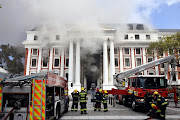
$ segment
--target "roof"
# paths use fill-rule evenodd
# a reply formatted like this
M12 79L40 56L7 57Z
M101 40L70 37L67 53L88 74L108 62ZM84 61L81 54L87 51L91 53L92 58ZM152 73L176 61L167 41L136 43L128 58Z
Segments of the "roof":
M156 29L160 32L177 32L175 33L180 32L180 29Z

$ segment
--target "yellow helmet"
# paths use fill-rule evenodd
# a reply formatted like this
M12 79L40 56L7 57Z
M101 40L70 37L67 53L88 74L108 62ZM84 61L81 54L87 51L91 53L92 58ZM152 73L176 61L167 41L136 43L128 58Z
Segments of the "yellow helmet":
M84 87L81 87L81 90L84 90Z
M153 109L156 105L155 104L151 104L151 106Z
M74 92L77 93L77 89L75 89Z
M104 90L105 95L107 92L107 90Z
M102 92L102 89L100 89L99 92Z
M158 95L159 94L156 90L154 93L154 95Z

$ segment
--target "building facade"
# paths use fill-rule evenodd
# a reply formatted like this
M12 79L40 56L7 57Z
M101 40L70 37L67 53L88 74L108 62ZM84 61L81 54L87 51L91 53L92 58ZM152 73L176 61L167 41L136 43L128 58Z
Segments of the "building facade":
M152 29L142 24L127 24L125 30L117 30L122 28L112 25L101 25L100 29L104 34L100 36L102 41L101 49L96 55L98 56L98 60L96 60L96 67L99 69L98 78L94 78L97 86L107 90L113 88L113 74L121 72L133 68L151 61L156 60L162 57L168 56L168 53L166 53L159 55L155 52L153 56L149 56L145 53L147 52L147 48L151 42L159 41L164 35L169 35L176 34L180 29ZM43 70L54 70L58 75L67 77L68 81L69 92L71 93L74 89L80 90L81 86L89 89L89 87L92 82L88 75L91 76L87 71L87 64L83 64L82 55L83 50L82 47L82 36L76 35L80 33L73 30L68 30L68 35L62 37L61 33L55 32L51 32L50 34L43 38L42 38L38 28L31 31L27 31L27 39L23 43L26 49L25 69L24 74L27 75L39 72ZM146 75L151 74L160 75L164 74L164 65L161 65L144 71L140 74ZM177 66L176 71L176 76L174 79L173 84L180 85L180 76L179 69ZM169 67L169 71L166 77L169 79L170 75L171 67ZM48 36L48 44L43 44L47 42L47 36Z

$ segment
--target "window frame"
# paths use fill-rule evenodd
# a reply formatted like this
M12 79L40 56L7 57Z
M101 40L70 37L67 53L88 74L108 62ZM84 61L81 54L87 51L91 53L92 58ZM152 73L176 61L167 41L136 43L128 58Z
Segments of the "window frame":
M69 58L66 58L65 59L65 67L68 68L69 68ZM67 59L68 59L68 66L66 66L66 63Z
M60 49L56 48L54 48L54 54L55 56L59 56L60 54ZM58 50L58 54L56 54L56 50Z
M130 55L130 48L124 48L124 53L125 55ZM126 54L125 50L126 51L125 49L128 49L129 50L128 54Z
M118 68L119 67L119 58L117 57L116 56L114 60L115 68ZM117 58L117 64L118 66L116 66L115 62L116 64L115 60L116 62L116 60Z
M142 65L142 58L140 57L136 57L136 66L137 68L138 66ZM141 59L141 64L139 65L138 64L138 60L137 59Z
M38 39L38 35L34 35L34 41L37 41Z
M38 58L32 57L31 60L31 68L37 68L37 59ZM32 66L33 65L32 62L33 64L33 59L35 59L36 61L36 66Z
M125 34L124 37L125 40L128 40L129 37L128 34ZM127 37L127 38L126 39L126 37Z
M119 52L118 46L117 48L114 48L114 54L118 54ZM115 53L115 51L116 51L116 52Z
M60 68L60 58L58 57L54 57L53 66L55 68ZM59 59L59 66L55 66L55 59Z
M124 64L124 68L131 68L131 61L130 57L124 57ZM125 60L128 59L129 59L129 66L126 66L126 61Z
M141 49L142 48L135 48L135 53L136 55L140 55L142 54ZM138 54L137 53L136 49L139 49L140 51L140 53Z
M135 34L135 41L136 40L138 40L140 39L140 35L139 34ZM136 37L137 35L138 37L138 39Z
M32 56L37 56L38 54L38 49L36 48L32 48ZM37 53L35 54L34 55L34 50L37 50Z
M146 40L151 40L151 37L148 33L146 36ZM149 35L149 39L148 37Z
M49 64L48 65L49 62L47 60L47 66L43 66L44 58L42 58L42 68L48 68Z
M147 63L149 63L148 60L149 58L152 59L152 61L149 62L152 62L153 60L153 57L148 57L147 59Z

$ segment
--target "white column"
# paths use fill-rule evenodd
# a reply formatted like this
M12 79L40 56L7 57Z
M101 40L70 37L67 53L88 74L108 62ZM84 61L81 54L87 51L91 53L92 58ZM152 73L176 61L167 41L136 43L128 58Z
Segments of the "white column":
M27 61L26 71L26 75L29 75L30 65L30 60L31 52L31 48L28 48L28 52Z
M143 63L144 65L147 61L146 62L146 57L145 48L142 48L143 58ZM147 75L147 70L144 70L144 75Z
M42 50L43 49L39 48L39 53L38 64L37 73L39 73L41 69L41 65L42 57Z
M68 81L68 85L69 93L70 95L73 90L71 86L71 84L73 81L73 43L74 42L70 41L69 52L69 68Z
M123 62L123 57L122 48L120 48L120 72L123 72L123 67L124 69Z
M131 56L132 68L135 68L135 60L136 60L134 56L134 48L132 46L131 51Z
M113 75L115 75L115 64L114 51L114 44L113 40L110 40L110 83L109 81L110 85L113 85Z
M49 70L52 70L52 66L53 54L53 48L50 49L50 53L49 66Z
M159 75L159 73L158 66L155 66L155 74L158 75ZM154 54L155 60L157 60L157 52L156 50Z
M76 70L75 79L75 83L73 88L78 90L79 92L81 90L80 77L80 43L81 42L77 41L76 46L76 68L75 72Z
M64 48L62 48L61 51L61 75L63 78L64 74Z
M108 81L108 62L107 59L108 61L107 50L107 40L105 40L103 46L103 89L107 89Z

